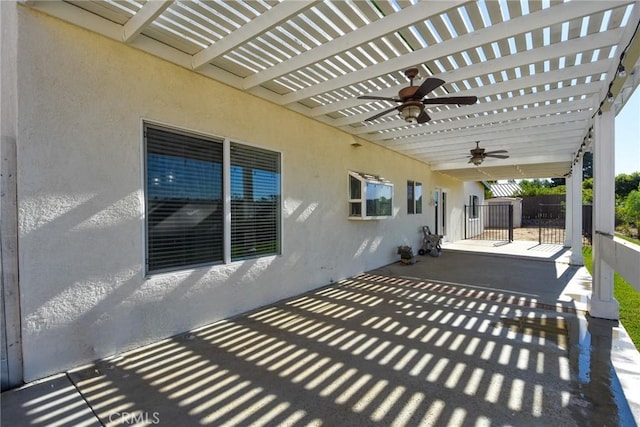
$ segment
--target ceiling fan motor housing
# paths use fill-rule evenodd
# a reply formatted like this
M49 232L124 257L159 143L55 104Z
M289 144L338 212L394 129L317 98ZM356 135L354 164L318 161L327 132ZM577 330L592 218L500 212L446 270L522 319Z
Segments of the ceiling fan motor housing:
M418 88L417 86L407 86L409 87L402 88L398 93L399 98L403 101L405 101L411 99L415 94Z

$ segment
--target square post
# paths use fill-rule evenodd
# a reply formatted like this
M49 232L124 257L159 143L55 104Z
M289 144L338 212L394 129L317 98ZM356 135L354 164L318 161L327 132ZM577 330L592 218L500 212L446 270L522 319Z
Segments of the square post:
M584 258L582 254L582 211L581 207L582 203L582 197L583 159L580 155L578 159L572 166L572 175L570 184L571 190L571 199L569 204L571 207L571 251L570 264L580 266L584 265Z
M615 118L614 111L610 110L595 117L595 135L593 160L594 164L593 243L593 280L592 293L588 301L588 310L591 316L613 320L619 319L619 305L613 294L614 271L607 263L602 260L602 248L598 234L613 235L615 226L615 179L614 164Z
M565 187L566 191L565 198L565 238L563 246L566 248L570 248L572 245L572 234L573 208L572 185L575 178L572 173L571 177L565 177Z

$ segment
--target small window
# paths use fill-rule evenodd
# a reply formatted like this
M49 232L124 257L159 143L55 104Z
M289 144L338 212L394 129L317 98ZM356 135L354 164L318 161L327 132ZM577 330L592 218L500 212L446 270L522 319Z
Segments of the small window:
M407 181L407 214L422 214L422 184L419 182Z
M470 207L469 211L470 213L470 219L474 219L478 218L479 214L479 200L478 196L474 195L470 195Z
M393 184L387 180L381 177L357 172L349 172L349 219L379 219L391 216L393 208Z

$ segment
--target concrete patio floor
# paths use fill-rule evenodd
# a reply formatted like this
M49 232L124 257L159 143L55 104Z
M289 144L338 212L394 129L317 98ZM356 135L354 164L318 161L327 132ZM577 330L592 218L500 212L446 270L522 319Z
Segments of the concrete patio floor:
M44 425L154 425L177 426L205 425L270 426L418 426L505 425L528 426L634 426L638 422L640 403L636 395L640 381L640 357L617 322L588 318L583 311L591 280L585 269L567 265L567 252L558 247L543 250L546 256L517 256L517 244L510 252L478 253L447 244L441 258L420 257L415 265L392 264L314 291L47 379L2 394L2 426Z

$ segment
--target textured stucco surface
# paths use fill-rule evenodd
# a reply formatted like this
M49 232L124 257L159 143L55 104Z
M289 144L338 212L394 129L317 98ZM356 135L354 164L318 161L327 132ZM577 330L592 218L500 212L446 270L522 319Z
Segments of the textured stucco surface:
M466 198L461 183L430 172L428 166L364 141L361 147L353 147L354 137L141 52L18 5L18 158L20 275L26 381L126 350L395 261L395 247L402 243L420 245L420 226L433 224L434 212L426 200L434 187L448 189L450 239L461 238L462 207ZM142 148L142 120L152 121L282 152L283 200L282 256L278 256L144 278L144 244ZM351 221L347 219L347 170L357 170L381 175L395 183L394 218L378 221ZM406 180L422 181L426 198L423 215L406 215Z
M17 99L17 23L15 6L7 2L0 2L0 9L0 215L0 266L0 338L1 342L0 373L0 381L2 390L20 384L22 380L22 357L20 337L20 309L18 263L17 191L16 169Z

